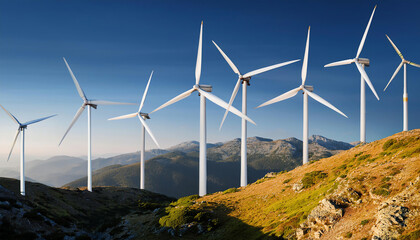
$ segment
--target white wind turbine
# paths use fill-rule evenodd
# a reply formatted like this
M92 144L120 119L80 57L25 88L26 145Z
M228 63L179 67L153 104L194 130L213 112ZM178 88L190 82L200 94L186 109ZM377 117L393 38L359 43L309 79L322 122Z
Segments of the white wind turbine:
M194 86L192 88L170 100L151 112L152 113L181 100L191 95L193 92L198 91L200 98L200 135L199 168L199 195L202 196L206 195L207 191L207 173L206 150L206 99L208 99L221 107L227 109L236 115L247 120L255 124L251 119L232 106L231 108L228 108L228 104L216 96L210 93L212 90L212 86L208 85L201 85L199 84L201 72L202 58L202 37L203 23L201 23L198 51L197 58L195 74L196 81Z
M387 35L386 36L395 50L402 60L401 62L392 76L390 80L386 86L384 90L385 91L391 82L397 74L403 65L404 65L404 82L403 103L403 131L408 131L408 99L407 88L406 69L406 65L409 64L416 67L420 68L420 65L412 62L405 59L404 58L402 54L397 47Z
M47 119L57 115L53 115L46 117L30 121L24 123L20 123L15 116L14 116L9 112L1 105L0 105L2 109L6 112L15 123L18 124L18 129L8 156L7 161L9 160L14 147L20 132L22 133L21 138L21 146L20 173L20 191L21 195L25 196L25 159L25 154L24 156L25 148L25 129L30 125Z
M230 108L238 92L241 82L242 84L242 112L245 116L247 113L247 85L251 85L249 82L253 76L284 66L288 65L295 62L300 61L300 59L273 65L255 70L242 75L238 69L235 65L216 43L213 40L213 43L227 62L234 72L238 75L238 79L234 89L231 96L229 103L228 108L225 112L219 130L221 129L226 118ZM242 118L241 143L241 163L240 186L243 187L248 184L247 179L247 124L246 120Z
M145 184L144 183L145 178L144 175L145 172L144 169L145 160L144 162L145 142L145 130L147 131L157 146L160 148L160 147L157 141L148 125L147 125L145 121L146 119L150 119L149 115L150 114L141 112L147 94L151 79L152 79L153 71L152 72L150 76L140 104L140 106L137 112L135 113L125 115L109 119L107 120L114 120L132 118L137 116L139 119L142 125L142 141L141 148L140 175L140 189L144 189Z
M337 112L347 118L347 116L331 104L319 96L313 93L313 87L305 85L306 78L307 74L308 58L309 44L310 30L309 26L307 38L304 58L303 62L301 75L302 81L301 86L298 87L287 92L264 103L257 107L257 108L265 106L288 99L296 95L299 91L303 90L303 164L308 163L308 95L315 100L319 102Z
M79 84L65 58L63 58L69 72L73 80L79 95L82 98L83 102L82 106L78 110L73 119L70 125L66 131L59 144L59 147L66 136L77 120L83 112L86 106L88 107L88 156L87 177L88 175L87 183L87 187L88 191L92 191L92 181L91 158L91 107L96 109L98 105L134 105L131 103L124 103L107 101L99 100L91 100L87 99L85 94Z
M361 75L361 85L360 108L360 142L366 142L366 110L365 105L366 107L365 100L365 81L379 101L379 98L367 74L364 69L365 66L369 66L370 63L368 59L363 58L359 58L361 52L363 48L366 37L368 32L375 12L376 6L375 6L361 41L355 58L351 59L344 60L328 64L323 67L330 67L334 66L347 65L353 63L355 63L356 66Z

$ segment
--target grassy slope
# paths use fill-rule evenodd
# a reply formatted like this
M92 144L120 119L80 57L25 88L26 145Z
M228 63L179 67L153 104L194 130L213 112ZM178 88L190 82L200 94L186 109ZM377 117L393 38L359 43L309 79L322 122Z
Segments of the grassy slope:
M227 193L220 192L206 196L197 200L197 202L206 201L206 205L212 207L222 222L221 227L200 237L204 239L257 239L277 236L290 237L290 233L304 221L309 213L322 199L341 185L346 184L362 194L362 203L356 206L352 206L346 209L344 217L329 233L324 235L323 239L331 239L349 232L353 234L352 239L360 239L366 236L367 232L372 226L377 208L382 201L396 195L404 189L420 175L420 130L415 130L404 133L399 133L387 138L354 148L336 155L276 176L276 177L251 184L237 192ZM315 185L297 193L292 190L292 185L301 181L305 174L315 171L321 171L328 174L326 178L315 180ZM420 217L415 220L410 221L403 234L420 228ZM412 203L412 208L418 208L420 194L417 189L417 202ZM366 219L371 219L369 223L363 226L359 223ZM191 207L199 207L200 204L196 204Z
M131 212L139 210L138 205L139 201L151 201L165 203L174 200L165 196L147 191L132 188L110 187L98 187L93 189L93 193L83 190L69 190L49 187L38 183L26 182L26 196L21 196L19 192L19 181L15 179L4 178L0 178L0 186L8 190L0 189L0 201L6 201L12 203L12 208L2 205L0 208L0 239L19 239L23 237L18 234L27 233L35 233L44 236L57 236L53 239L62 239L63 235L70 234L64 229L75 227L80 230L88 233L103 232L106 228L115 226L120 222L120 218ZM58 224L56 226L52 226L45 221L41 215L46 217ZM24 214L22 220L17 216L21 210ZM6 227L5 222L10 223ZM16 202L22 203L17 206Z

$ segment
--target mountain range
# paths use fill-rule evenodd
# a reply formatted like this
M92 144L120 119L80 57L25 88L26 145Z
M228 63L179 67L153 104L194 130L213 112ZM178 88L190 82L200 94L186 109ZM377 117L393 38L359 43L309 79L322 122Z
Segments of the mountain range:
M149 159L145 164L145 188L151 191L174 197L178 197L195 194L198 188L198 142L193 141L180 144L169 149L167 153ZM300 165L302 156L302 142L294 137L281 140L275 140L258 137L252 137L247 140L248 160L248 180L252 182L262 177L268 172L277 171L289 171ZM233 187L239 186L240 164L240 139L236 139L223 143L212 144L208 146L208 192L214 192ZM93 175L93 186L108 186L139 187L139 170L140 166L138 160L131 164L120 164L110 165L95 171ZM316 160L331 156L341 151L353 148L351 144L332 140L321 136L312 136L309 140L309 152L310 160ZM83 188L86 184L86 176L68 183L64 186L75 188ZM108 160L108 162L115 162L115 160Z

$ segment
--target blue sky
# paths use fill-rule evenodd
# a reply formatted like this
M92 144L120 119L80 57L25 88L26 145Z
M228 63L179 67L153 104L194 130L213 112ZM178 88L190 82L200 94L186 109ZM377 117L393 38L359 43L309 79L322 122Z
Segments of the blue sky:
M354 57L373 8L378 5L361 57L370 58L371 64L367 71L381 99L377 101L370 90L366 88L367 122L367 141L374 141L402 130L402 70L385 93L383 89L400 61L384 34L389 35L409 61L420 63L418 40L420 36L418 9L420 5L417 1L195 1L0 1L0 102L20 120L24 121L56 113L57 117L32 126L27 131L27 153L31 158L46 157L62 154L76 156L85 155L87 150L87 113L83 114L60 148L58 143L82 102L65 67L62 57L66 57L88 98L120 101L139 102L151 71L155 71L143 111L149 112L176 95L190 88L194 83L194 73L200 22L204 20L203 47L203 66L201 83L213 85L215 94L228 102L237 78L211 42L215 40L243 73L269 65L303 57L307 28L311 24L311 35L307 84L315 86L315 92L348 115L348 120L313 100L309 100L309 133L349 142L359 140L359 115L360 77L354 65L331 68L322 68L327 63ZM260 104L299 85L302 62L298 62L254 77L248 90L248 114L258 125L249 125L248 135L279 139L293 136L302 139L302 98L300 94L291 99L259 109L253 109ZM93 111L93 156L131 152L140 149L140 122L136 119L109 122L108 118L137 111L138 106L105 106ZM191 97L153 114L149 125L163 147L199 138L199 98L195 92ZM240 136L240 119L230 113L221 132L217 130L225 111L208 101L208 142L227 141ZM420 95L414 93L420 89L420 69L408 66L407 71L409 91L409 129L420 128ZM0 158L5 159L17 127L5 114L0 112ZM241 91L233 104L240 109L241 104ZM146 148L156 148L148 136ZM15 150L12 160L18 160L19 145Z

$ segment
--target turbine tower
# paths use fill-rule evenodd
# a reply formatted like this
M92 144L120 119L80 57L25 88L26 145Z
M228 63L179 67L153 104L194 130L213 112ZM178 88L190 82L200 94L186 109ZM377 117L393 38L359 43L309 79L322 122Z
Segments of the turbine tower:
M92 192L92 180L91 157L91 110L92 106L95 110L99 105L134 105L131 103L124 103L107 101L99 100L89 100L86 96L79 84L70 67L65 58L63 59L72 78L77 90L80 97L82 98L83 102L82 106L78 110L75 115L72 121L61 140L58 146L60 146L66 136L87 106L88 110L88 156L87 177L88 175L87 182L87 187L88 191Z
M21 132L21 146L20 173L20 191L21 195L25 196L25 154L24 156L25 150L25 129L30 125L47 119L56 116L56 115L57 114L46 117L30 121L24 123L20 123L16 117L14 116L9 112L1 105L0 106L18 126L18 129L16 134L10 151L8 156L7 161L9 160L14 147L18 137Z
M213 40L213 43L219 51L234 72L238 75L238 79L233 91L230 99L228 108L225 112L219 130L221 129L229 111L227 110L231 107L239 89L241 83L242 85L242 112L245 116L247 113L247 87L250 83L251 77L264 72L284 66L301 60L295 60L273 65L255 70L242 75L238 69L235 65L216 43ZM248 184L247 179L247 123L245 119L242 119L241 142L241 165L240 182L240 186L243 187Z
M206 144L206 99L207 99L218 105L223 108L228 110L238 116L247 120L255 124L251 119L232 106L231 108L228 108L228 104L216 96L210 93L212 90L212 86L208 85L200 85L201 68L202 62L202 39L203 21L201 24L199 41L197 59L196 63L195 76L196 80L195 84L192 88L170 100L151 112L152 113L190 96L193 92L197 91L200 96L200 130L199 165L199 195L203 196L207 194L207 175Z
M137 116L139 119L142 125L142 141L141 145L140 162L140 189L144 189L145 183L144 171L145 165L144 155L145 149L145 130L147 131L157 146L160 148L160 147L157 141L148 125L146 124L145 120L150 118L148 113L145 113L141 112L142 108L143 108L145 99L147 94L151 79L152 79L153 71L152 71L145 89L138 111L135 113L125 115L109 119L107 120L114 120L132 118Z
M403 103L403 131L408 131L408 100L407 87L406 70L406 66L407 64L420 68L420 65L412 62L405 59L404 58L402 54L397 47L388 36L387 34L386 36L393 47L402 60L401 62L392 76L390 80L386 86L384 90L385 91L391 82L397 74L403 65L404 65L404 74Z
M302 67L301 76L302 81L300 86L287 92L264 103L258 106L257 108L265 106L288 99L296 95L299 91L303 91L303 164L308 163L308 95L315 100L319 102L337 112L347 118L347 116L331 104L319 96L313 93L313 87L305 85L307 73L308 59L309 44L310 30L309 26L308 32L305 51L303 63Z
M376 8L375 6L361 41L355 58L351 59L344 60L328 64L323 67L330 67L334 66L347 65L353 63L355 63L356 66L361 75L361 85L360 108L360 142L366 142L366 111L365 105L366 107L365 100L365 81L378 100L380 100L367 74L364 69L365 65L367 68L370 64L369 59L359 58L361 52L363 48L365 40L371 24Z

